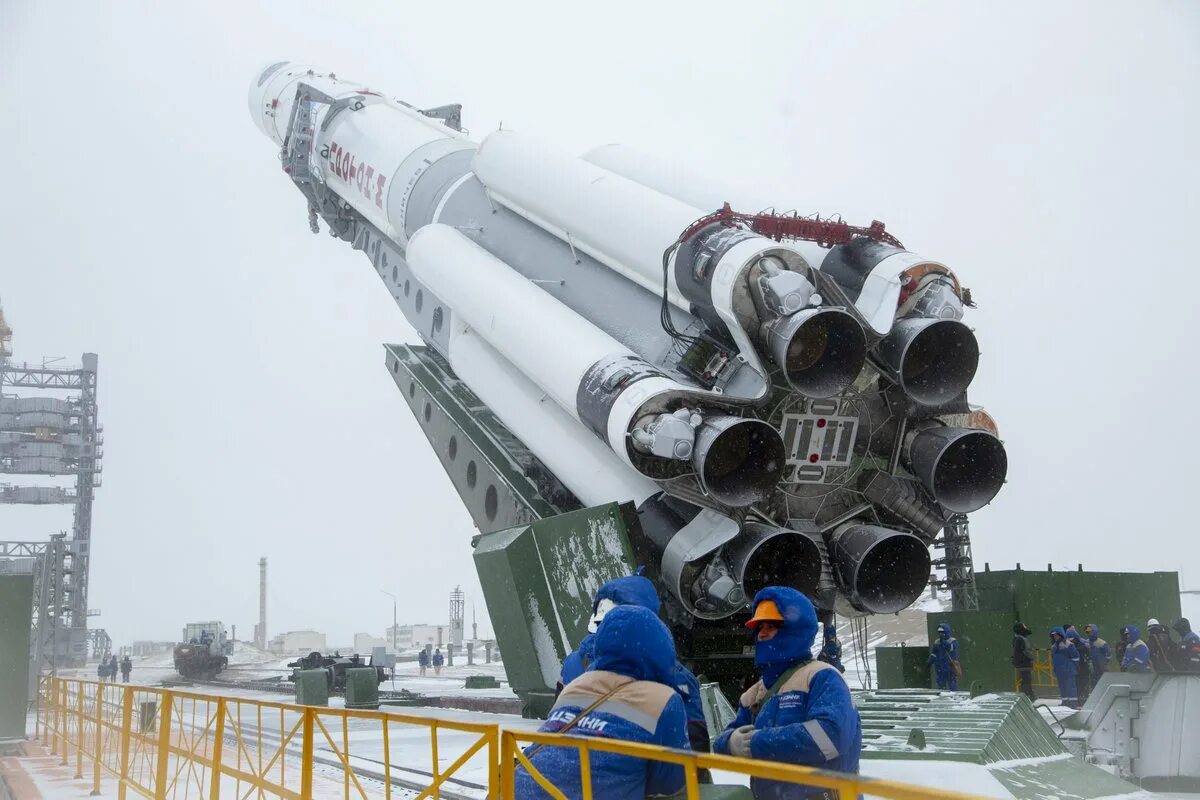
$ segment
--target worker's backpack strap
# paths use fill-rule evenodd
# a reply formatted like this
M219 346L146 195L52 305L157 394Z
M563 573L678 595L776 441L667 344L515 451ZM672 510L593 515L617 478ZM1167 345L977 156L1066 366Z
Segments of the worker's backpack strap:
M637 680L632 678L629 680L620 684L604 694L587 707L581 710L571 721L554 733L559 734L564 734L577 725L583 718L587 714L596 709L609 699L613 697L622 689L635 682ZM538 743L525 755L527 759L531 758L543 745Z
M811 661L805 661L795 665L783 673L761 697L753 704L749 707L752 720L756 719L757 715L761 710L772 698L776 696L793 676L797 672L808 665Z

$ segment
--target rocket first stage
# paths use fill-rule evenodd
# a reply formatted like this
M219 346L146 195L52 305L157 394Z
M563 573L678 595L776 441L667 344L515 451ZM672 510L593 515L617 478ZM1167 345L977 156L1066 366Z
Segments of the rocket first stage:
M621 501L636 507L639 555L660 589L668 622L678 632L699 625L735 626L757 589L769 583L791 584L823 609L851 615L897 612L918 598L931 577L930 547L942 529L992 501L1006 479L1007 459L992 418L966 398L980 356L974 332L962 321L971 296L948 267L905 250L879 223L858 227L820 219L736 212L718 191L626 147L608 144L581 156L564 153L523 133L499 129L476 143L461 130L458 105L423 111L364 86L305 66L282 62L269 65L251 83L248 106L255 124L279 147L283 169L306 197L313 232L324 219L331 233L369 255L422 340L569 497L569 508ZM499 529L493 504L487 515L471 512L483 531Z

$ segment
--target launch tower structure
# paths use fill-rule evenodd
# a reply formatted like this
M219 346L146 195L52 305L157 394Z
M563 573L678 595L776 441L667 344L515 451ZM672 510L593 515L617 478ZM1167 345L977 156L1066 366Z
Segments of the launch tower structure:
M450 593L449 616L450 629L449 634L449 641L456 648L462 648L464 640L465 614L465 596L459 585Z
M88 632L87 618L99 612L88 608L88 586L94 491L100 484L103 430L98 421L97 386L98 358L95 353L84 353L78 365L63 364L60 359L46 359L34 364L12 360L11 331L0 308L0 474L45 476L74 475L74 487L0 484L0 504L74 505L72 536L53 535L48 542L12 541L0 543L0 554L34 561L29 567L35 575L33 673L59 666L80 666L87 660L89 645L94 652L104 652L112 643L102 628ZM19 390L32 390L38 394L30 396Z

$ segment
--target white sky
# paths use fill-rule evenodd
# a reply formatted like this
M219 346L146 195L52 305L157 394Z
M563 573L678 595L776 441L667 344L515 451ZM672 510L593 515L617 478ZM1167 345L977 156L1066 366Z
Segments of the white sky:
M996 567L1076 564L1099 569L1179 569L1200 588L1200 548L1189 503L1197 490L1195 309L1200 280L1192 238L1200 213L1200 5L1192 3L645 3L94 3L11 0L0 4L0 248L0 290L19 359L98 352L105 480L96 500L91 604L119 645L136 638L173 638L187 621L220 618L249 638L257 613L257 557L270 557L270 631L313 627L346 644L354 631L381 632L392 616L383 588L400 594L403 621L444 621L450 589L459 582L484 612L469 552L472 524L383 366L381 342L416 340L363 256L342 243L307 233L305 206L246 112L246 87L259 66L282 59L314 63L422 106L463 102L465 124L478 138L502 122L577 150L615 140L686 162L732 192L782 208L841 213L852 221L882 220L909 248L952 265L981 305L968 319L977 327L984 358L970 395L997 417L1010 454L1010 481L993 506L973 516L975 555ZM71 523L67 509L0 508L0 539L38 539Z

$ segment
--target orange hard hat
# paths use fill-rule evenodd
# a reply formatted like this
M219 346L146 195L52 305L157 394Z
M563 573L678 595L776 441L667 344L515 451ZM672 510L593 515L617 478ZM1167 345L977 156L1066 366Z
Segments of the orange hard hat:
M755 610L754 616L746 623L746 627L752 629L762 622L773 622L783 624L784 618L773 600L766 599L759 602Z

